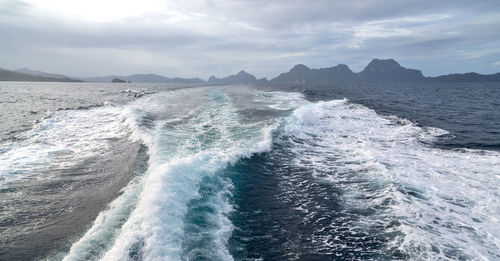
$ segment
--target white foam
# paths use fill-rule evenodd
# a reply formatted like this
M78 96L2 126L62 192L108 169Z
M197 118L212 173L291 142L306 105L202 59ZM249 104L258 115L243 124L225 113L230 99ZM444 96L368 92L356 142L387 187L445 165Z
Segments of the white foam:
M59 111L36 125L32 130L19 136L17 141L5 141L0 143L0 186L16 180L29 177L33 178L51 168L63 168L71 166L86 158L104 153L109 150L110 140L124 138L129 134L129 130L123 126L117 109L113 107L102 107L86 110L75 110Z
M134 254L144 260L179 260L182 256L182 243L184 239L184 217L188 210L188 203L192 200L198 198L198 188L204 177L214 176L219 169L235 162L242 157L248 157L255 153L269 150L272 142L272 131L278 126L276 121L259 122L246 125L241 124L238 118L237 109L233 107L228 97L216 91L202 94L210 99L202 99L194 104L183 104L181 97L192 95L189 91L181 90L172 92L156 94L136 101L121 112L130 128L134 130L134 137L144 141L149 148L149 167L144 176L111 204L109 210L101 213L91 228L79 241L75 243L66 259L79 260L93 243L103 245L103 249L91 251L101 251L97 256L105 260L130 260ZM229 182L211 203L217 211L216 215L212 215L213 223L218 225L215 235L216 257L221 260L233 260L226 246L232 231L232 225L228 218L232 208L227 198L230 193L231 186ZM146 126L139 124L146 115L164 116L156 119L153 126ZM181 112L170 113L171 117L165 116L165 104L178 110L182 105L187 108ZM125 222L121 221L123 214L133 205ZM130 200L136 197L137 201L132 204Z
M317 170L318 178L329 180L344 188L346 206L365 208L379 204L388 198L394 201L390 209L373 218L377 220L360 220L367 225L384 220L399 220L402 224L397 229L404 233L404 237L397 239L391 244L414 258L431 259L455 259L459 258L496 259L500 254L500 230L497 219L500 215L500 156L499 152L471 150L443 150L427 146L419 141L430 141L448 132L435 128L419 128L410 122L392 117L383 117L363 106L350 104L346 99L305 105L294 111L285 128L288 134L303 140L296 147L296 164ZM366 193L365 187L354 182L339 182L343 179L364 180L379 187L368 200L364 200Z
M277 110L289 110L294 109L300 106L308 103L304 97L304 95L300 93L286 92L275 91L271 92L257 92L254 101L263 103L270 108Z
M137 177L125 188L123 190L121 195L111 203L107 209L99 214L98 216L94 221L92 226L77 242L73 243L68 253L66 253L63 259L64 261L95 260L99 258L111 245L119 232L119 229L128 218L132 209L136 206L140 189L140 182L141 177Z

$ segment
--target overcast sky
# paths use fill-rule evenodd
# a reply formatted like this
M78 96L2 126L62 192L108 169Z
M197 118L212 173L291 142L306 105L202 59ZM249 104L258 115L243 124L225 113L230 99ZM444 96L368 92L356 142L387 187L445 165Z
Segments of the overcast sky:
M145 0L137 1L115 0L0 0L0 67L8 69L27 68L81 77L141 73L155 73L170 77L200 77L206 79L211 75L225 76L243 69L259 77L274 78L278 73L287 71L295 64L302 63L312 68L330 67L340 63L347 64L355 72L360 71L373 58L394 58L404 67L421 69L426 76L473 71L486 74L500 72L500 1L461 0L443 1L430 0L406 1L397 0L369 1L290 0L284 1L256 0L224 1L220 0Z

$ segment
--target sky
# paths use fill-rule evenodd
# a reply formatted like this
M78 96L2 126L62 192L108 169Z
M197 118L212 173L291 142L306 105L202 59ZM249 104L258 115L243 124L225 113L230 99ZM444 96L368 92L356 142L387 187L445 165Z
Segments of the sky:
M500 72L500 1L425 0L411 1L392 0L376 1L291 0L281 1L259 0L236 0L232 1L212 0L143 0L139 1L111 0L0 0L0 67L7 69L27 68L77 77L113 75L128 75L136 73L154 73L170 77L198 77L205 79L212 75L221 77L236 73L243 69L259 78L263 77L272 78L299 63L315 68L331 67L337 64L346 64L355 72L361 71L372 58L396 59L403 67L419 69L427 76L474 71L485 74Z

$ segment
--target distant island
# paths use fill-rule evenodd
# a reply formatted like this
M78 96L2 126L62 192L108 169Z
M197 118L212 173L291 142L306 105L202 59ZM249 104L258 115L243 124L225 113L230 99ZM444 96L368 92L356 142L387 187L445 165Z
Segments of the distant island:
M155 74L135 74L128 76L110 76L86 78L82 80L78 79L74 79L58 74L52 74L39 71L35 71L25 68L12 71L0 69L0 81L8 81L79 82L83 81L90 82L123 82L146 83L178 83L221 84L246 84L269 85L324 85L358 83L370 83L393 82L399 83L406 82L500 82L500 73L485 75L476 73L452 74L433 77L425 77L420 70L405 68L393 59L373 59L361 72L355 73L346 64L340 64L332 67L316 69L312 69L302 64L298 64L294 66L286 73L282 73L269 81L265 78L259 79L243 70L236 74L221 78L212 76L206 81L199 78L170 78Z
M115 83L125 83L127 82L123 80L118 78L115 78L110 82Z

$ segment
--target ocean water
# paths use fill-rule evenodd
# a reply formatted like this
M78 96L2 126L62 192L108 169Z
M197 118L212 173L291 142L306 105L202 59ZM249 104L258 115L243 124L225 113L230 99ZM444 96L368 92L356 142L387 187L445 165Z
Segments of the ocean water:
M500 260L500 178L500 109L500 86L489 84L322 87L274 90L249 86L207 86L100 84L0 83L1 132L0 159L0 260L381 260Z

